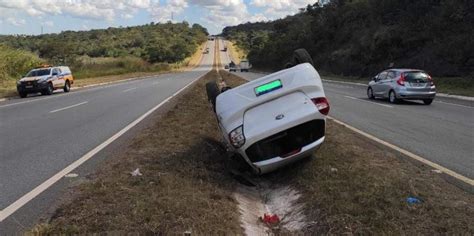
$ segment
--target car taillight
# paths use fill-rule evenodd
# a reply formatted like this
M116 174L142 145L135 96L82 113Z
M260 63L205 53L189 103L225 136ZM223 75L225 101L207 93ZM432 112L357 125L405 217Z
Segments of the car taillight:
M432 86L434 85L434 82L431 76L428 75L428 79L431 87Z
M245 143L245 137L243 131L243 125L242 125L232 130L229 134L229 139L233 147L238 148L242 147Z
M403 72L402 74L401 72L400 77L397 81L397 85L398 84L402 86L406 85L405 84L405 76Z
M330 106L328 100L324 97L321 97L317 98L311 99L312 101L316 106L320 113L324 115L328 115L330 108Z

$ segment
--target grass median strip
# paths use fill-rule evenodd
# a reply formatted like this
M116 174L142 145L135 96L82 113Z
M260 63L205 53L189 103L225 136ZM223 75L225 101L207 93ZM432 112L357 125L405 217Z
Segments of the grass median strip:
M59 207L50 220L33 228L32 232L49 233L139 232L147 233L180 234L188 230L198 234L242 234L236 202L232 193L238 183L225 170L225 152L219 144L220 136L214 117L207 103L204 84L217 78L216 72L211 72L188 91L166 115L151 121L149 127L133 138L123 154L109 158L99 169L90 181L73 188L73 198ZM473 195L465 192L446 182L439 174L424 166L413 164L398 153L361 136L338 124L328 120L326 140L320 150L312 157L271 174L255 178L259 181L292 186L300 192L306 218L312 224L303 230L307 233L331 233L335 234L352 233L377 234L474 234L472 220L474 216ZM222 76L232 88L244 82L237 77L226 72L221 72ZM140 167L141 176L131 177L130 172ZM407 203L408 196L420 199L420 203Z

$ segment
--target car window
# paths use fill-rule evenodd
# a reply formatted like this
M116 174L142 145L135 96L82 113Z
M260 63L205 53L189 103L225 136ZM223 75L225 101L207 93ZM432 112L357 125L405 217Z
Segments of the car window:
M423 82L427 82L429 79L429 75L421 71L409 71L411 72L406 72L404 73L405 79L405 81L410 82L414 82L418 83Z
M380 73L377 77L378 80L382 80L386 78L387 74L387 72L384 72Z
M27 77L32 77L41 76L50 75L51 70L49 69L36 69L38 70L33 70L29 72L26 76Z
M387 80L391 80L395 78L396 77L396 73L393 71L389 71L387 75Z

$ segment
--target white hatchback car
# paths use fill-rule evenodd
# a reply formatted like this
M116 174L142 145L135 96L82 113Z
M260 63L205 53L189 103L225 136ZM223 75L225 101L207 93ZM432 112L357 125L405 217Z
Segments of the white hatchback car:
M219 127L231 151L238 153L253 169L258 174L268 173L295 161L311 155L323 142L325 138L326 117L329 111L329 104L326 98L320 76L310 63L304 63L295 66L244 84L235 88L228 89L216 96L215 92L217 88L216 83L211 82L207 84L207 90L210 102L214 105Z

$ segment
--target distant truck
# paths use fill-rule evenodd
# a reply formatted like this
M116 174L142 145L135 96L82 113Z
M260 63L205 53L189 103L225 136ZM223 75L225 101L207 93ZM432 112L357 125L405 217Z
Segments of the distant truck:
M248 60L244 59L238 65L231 61L228 66L230 72L237 72L239 69L242 72L249 72L249 69L251 69L252 65L250 64Z
M249 72L249 69L252 67L248 60L244 60L246 59L242 60L241 61L239 65L240 71L243 72Z

